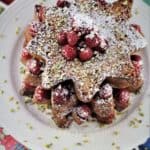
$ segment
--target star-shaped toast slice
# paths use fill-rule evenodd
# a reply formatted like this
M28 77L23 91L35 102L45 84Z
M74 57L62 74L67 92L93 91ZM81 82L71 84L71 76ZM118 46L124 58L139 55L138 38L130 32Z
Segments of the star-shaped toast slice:
M104 7L100 6L98 1L86 0L88 1L77 0L75 4L75 2L70 3L70 7L59 8L55 7L51 7L46 9L45 21L42 24L37 34L28 44L26 48L33 56L40 58L44 60L46 65L42 74L42 86L46 89L51 89L56 85L67 80L72 80L75 88L76 94L79 100L85 102L90 102L98 90L103 81L108 78L110 82L114 85L114 79L123 79L125 83L127 88L130 87L132 83L135 83L142 80L136 73L131 61L130 57L133 53L141 51L146 45L144 37L125 19L124 14L122 19L120 15L116 15L112 12L115 7L121 3L117 3L111 4L111 11L103 9ZM73 26L80 28L89 28L93 30L96 34L105 39L106 39L108 44L105 53L94 52L94 56L88 61L82 63L79 59L75 59L72 61L68 61L62 56L61 52L61 48L57 41L57 34L63 30L70 30ZM132 1L128 1L131 2L129 6L131 6Z

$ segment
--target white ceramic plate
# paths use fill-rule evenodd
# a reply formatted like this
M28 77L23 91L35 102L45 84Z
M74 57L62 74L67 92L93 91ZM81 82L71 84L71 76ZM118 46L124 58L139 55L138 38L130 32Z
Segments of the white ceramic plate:
M107 150L120 148L122 150L132 149L146 140L146 139L150 134L149 128L150 122L150 114L149 110L150 106L150 91L149 86L150 66L150 51L148 51L149 45L142 55L144 59L144 69L143 73L145 82L144 86L140 94L134 97L132 101L132 105L129 107L128 111L125 111L121 118L118 119L113 125L106 127L101 127L101 128L94 124L87 127L78 127L74 125L71 129L62 130L57 128L51 120L32 107L29 107L24 104L22 98L19 94L19 89L21 84L20 79L19 69L20 65L19 60L19 56L22 48L23 36L23 31L26 26L30 21L32 19L34 4L41 2L34 0L17 0L0 18L0 89L0 124L4 127L18 140L22 143L26 145L30 148L34 150L42 150L46 149L63 150L84 150L82 149L91 150ZM136 0L134 4L133 12L134 16L132 22L135 22L141 25L149 44L150 34L150 8L140 0ZM138 123L137 119L142 121L142 123ZM54 4L54 0L50 2L53 2L50 4ZM135 125L132 125L134 121Z

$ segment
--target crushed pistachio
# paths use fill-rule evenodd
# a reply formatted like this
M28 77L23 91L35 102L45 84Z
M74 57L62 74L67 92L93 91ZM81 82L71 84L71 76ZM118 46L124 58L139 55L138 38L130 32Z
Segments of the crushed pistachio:
M129 122L129 127L138 128L139 126L142 122L143 121L136 118L135 118Z
M146 125L146 127L150 128L150 125Z
M28 104L32 102L32 98L30 97L25 97L24 100L25 104Z
M112 147L116 150L120 150L120 147L117 143L113 142L112 143Z
M20 32L21 28L19 27L17 27L16 30L16 34L17 36Z
M3 83L7 83L7 80L4 80Z
M12 109L11 107L10 112L14 112L13 113L17 111L13 108Z
M40 137L37 137L38 140L42 140L44 138Z
M4 38L4 34L0 33L0 39L3 39Z
M4 90L0 89L0 95L3 95L4 94Z
M141 107L138 108L138 113L140 117L144 117L144 114Z
M2 59L6 59L6 55L5 57L3 54Z
M4 7L0 6L0 14L4 11Z
M84 143L89 143L89 140L88 139L84 139L83 142Z
M15 108L18 110L20 110L20 107L18 106Z
M69 149L65 147L64 149L63 147L63 150L67 150Z
M51 144L46 144L45 147L47 148L51 148L53 145L53 143L49 143Z
M14 99L14 97L12 95L10 98L9 96L9 101L13 101Z
M26 143L29 141L25 140L23 141Z
M106 126L105 124L100 124L99 127L102 128Z
M120 146L116 146L116 149L119 150L120 150Z
M59 137L57 136L53 137L56 139L59 139Z
M117 144L114 142L113 141L112 146L115 146Z
M14 102L17 104L15 105L19 105L19 102L18 101Z
M25 68L26 67L22 66L20 68L20 74L25 74Z
M78 142L75 144L78 146L82 146L82 143Z
M142 117L144 117L144 113L140 112L139 111L139 115Z
M37 106L39 111L40 110L42 112L44 112L47 108L48 110L48 105L46 104L38 104Z
M26 123L26 126L29 128L27 129L33 130L33 126L29 123Z
M116 136L119 135L119 131L114 131L113 134L114 135Z
M138 7L137 9L136 7L134 12L136 16L137 14L138 16L139 12Z

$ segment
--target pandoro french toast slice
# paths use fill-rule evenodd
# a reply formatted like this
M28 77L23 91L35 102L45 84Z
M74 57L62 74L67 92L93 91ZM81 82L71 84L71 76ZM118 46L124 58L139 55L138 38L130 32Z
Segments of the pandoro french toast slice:
M121 79L125 79L133 81L139 83L139 77L137 77L133 76L134 72L134 68L130 62L130 55L143 49L146 45L144 37L134 28L129 24L127 20L130 16L131 11L132 1L118 1L111 4L101 5L101 1L88 0L86 1L77 0L76 3L70 3L70 7L61 8L51 7L46 10L46 16L43 24L42 24L38 33L28 44L26 48L33 55L42 57L45 60L46 64L44 71L42 75L42 86L47 89L51 89L56 85L67 80L71 79L74 83L77 96L80 101L86 102L90 102L95 94L99 89L99 87L104 80L109 77ZM77 59L73 61L66 61L60 52L61 47L59 45L57 41L57 36L60 31L65 30L69 30L75 27L75 26L79 28L89 28L93 30L99 36L105 38L108 44L106 50L104 54L95 53L93 58L87 62L83 63ZM129 82L127 88L133 86L133 82ZM131 73L129 74L124 71L124 69ZM137 85L131 89L136 89Z

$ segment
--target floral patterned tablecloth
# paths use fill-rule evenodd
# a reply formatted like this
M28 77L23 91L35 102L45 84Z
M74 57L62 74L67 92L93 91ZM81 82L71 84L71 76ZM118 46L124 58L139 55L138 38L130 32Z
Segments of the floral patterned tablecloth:
M0 150L30 150L24 146L14 139L11 135L5 133L7 132L1 127L0 128ZM150 137L145 143L140 145L136 148L131 149L133 150L150 150ZM0 14L6 9L10 6L5 5L9 3L10 3L11 0L0 0ZM150 0L142 0L149 5L150 5ZM4 1L5 3L2 2Z

